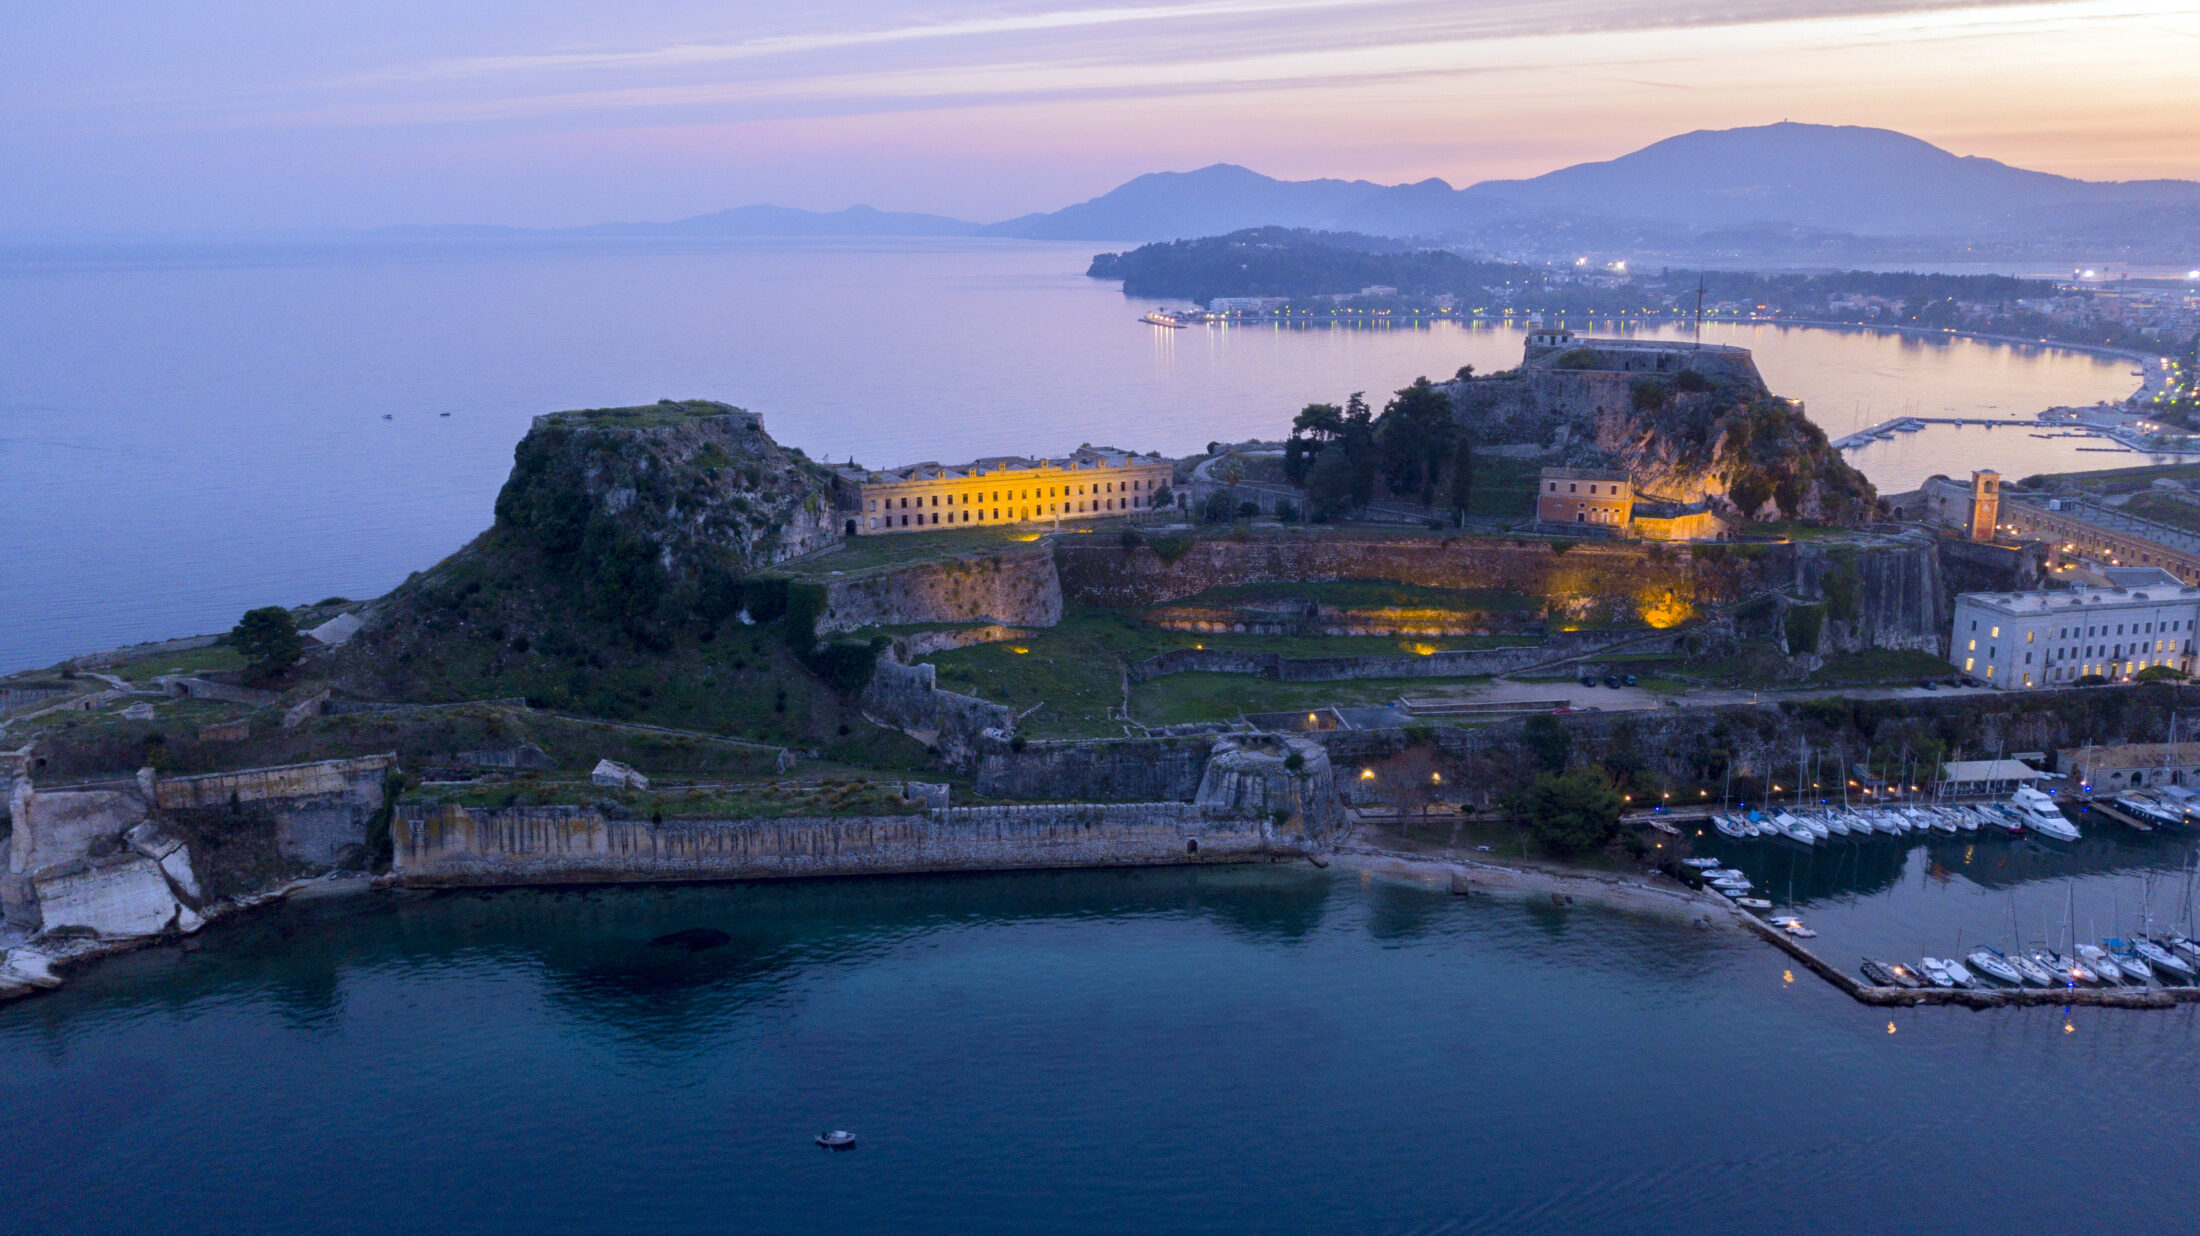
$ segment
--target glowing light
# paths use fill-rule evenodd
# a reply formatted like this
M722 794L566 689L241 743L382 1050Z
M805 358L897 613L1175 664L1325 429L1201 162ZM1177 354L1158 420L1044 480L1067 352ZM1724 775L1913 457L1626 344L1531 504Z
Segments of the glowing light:
M1791 984L1795 981L1792 969L1783 970L1783 982Z
M1011 651L1017 655L1027 655L1030 650L1024 646L1012 646Z
M1891 1019L1887 1026L1887 1032L1891 1035L1897 1033L1897 1028L1895 1023Z
M1371 768L1361 770L1360 778L1362 781L1375 779L1375 774Z

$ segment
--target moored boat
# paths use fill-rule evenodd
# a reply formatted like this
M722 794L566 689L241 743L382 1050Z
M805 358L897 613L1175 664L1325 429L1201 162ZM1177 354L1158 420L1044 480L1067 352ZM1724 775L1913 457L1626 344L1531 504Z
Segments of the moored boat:
M2194 967L2188 960L2175 954L2151 939L2139 937L2132 940L2132 948L2138 955L2146 960L2159 976L2181 982L2190 982L2195 976Z
M2080 831L2064 817L2052 798L2028 785L2019 787L2008 804L2002 804L2002 809L2016 817L2029 831L2056 841L2075 842L2081 839Z
M1970 969L1996 981L2012 986L2022 986L2024 978L1999 951L1986 946L1979 946L1970 951L1964 959Z

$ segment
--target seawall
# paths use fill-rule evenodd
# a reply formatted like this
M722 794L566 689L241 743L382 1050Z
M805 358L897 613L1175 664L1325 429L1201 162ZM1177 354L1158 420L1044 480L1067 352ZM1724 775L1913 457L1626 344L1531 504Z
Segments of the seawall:
M1062 868L1254 861L1303 853L1304 842L1278 833L1266 818L1214 818L1185 803L1117 803L954 808L907 815L828 818L681 820L657 823L608 819L592 808L558 807L497 809L418 806L400 808L392 820L394 880L410 886L489 885L724 880L1034 868Z

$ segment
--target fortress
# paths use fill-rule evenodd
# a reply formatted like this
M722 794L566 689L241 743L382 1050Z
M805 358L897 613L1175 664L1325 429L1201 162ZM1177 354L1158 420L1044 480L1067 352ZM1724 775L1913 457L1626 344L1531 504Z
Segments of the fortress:
M834 497L847 535L880 534L949 525L983 525L1123 516L1152 508L1154 494L1169 484L1174 466L1164 457L1086 447L1065 458L986 457L961 466L943 466L933 461L880 471L844 466L834 469Z

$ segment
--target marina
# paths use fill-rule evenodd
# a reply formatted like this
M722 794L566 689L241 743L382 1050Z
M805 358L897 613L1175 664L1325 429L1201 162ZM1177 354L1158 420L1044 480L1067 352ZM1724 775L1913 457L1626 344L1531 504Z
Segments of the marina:
M2175 789L2053 796L2027 785L2006 798L1902 802L1863 807L1822 804L1713 811L1702 839L1718 838L1718 853L1681 860L1683 875L1728 902L1737 921L1848 995L1869 1005L1949 1004L1972 1008L2042 1005L2164 1009L2200 1000L2200 941L2194 940L2194 888L2200 865L2189 844L2192 798ZM2064 905L2035 905L2021 918L2015 886L2006 893L2006 925L1985 930L2008 941L2006 949L1979 937L1979 924L1957 925L1949 957L1908 954L1886 946L1887 933L1836 933L1871 948L1852 969L1826 960L1827 946L1802 943L1820 936L1824 915L1811 909L1812 928L1802 916L1824 878L1814 867L1830 860L1835 873L1885 870L1890 859L1906 873L1914 866L1923 842L1922 885L1946 887L1963 868L2016 868L2024 885L2061 883ZM2142 870L2139 894L2111 893L2104 922L2097 897L2079 915L2078 885L2104 854L2123 858L2128 843L2142 846L2156 865L2167 858L2174 868Z

